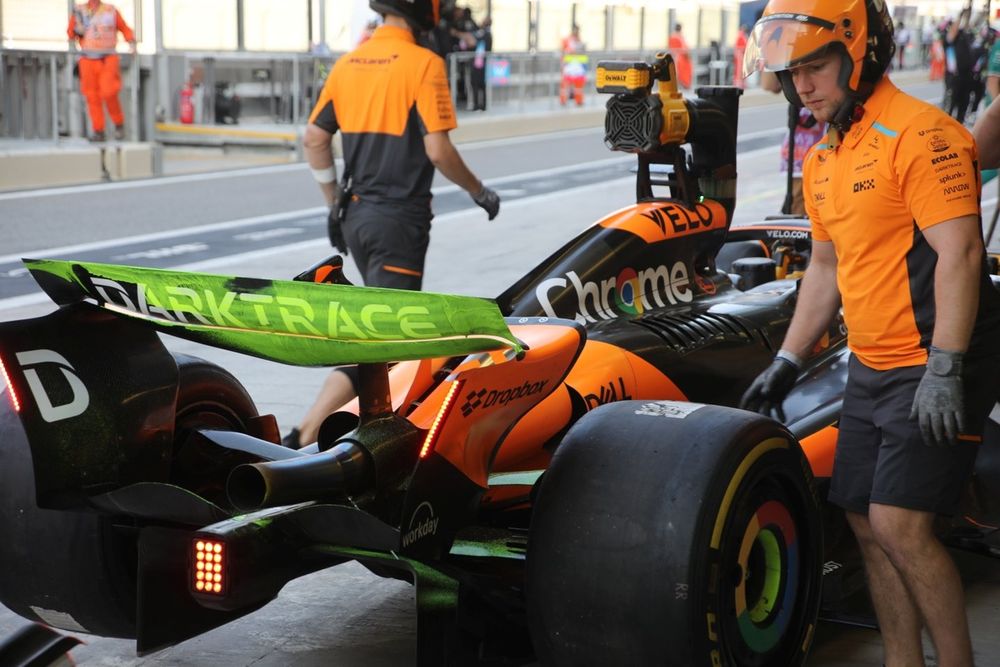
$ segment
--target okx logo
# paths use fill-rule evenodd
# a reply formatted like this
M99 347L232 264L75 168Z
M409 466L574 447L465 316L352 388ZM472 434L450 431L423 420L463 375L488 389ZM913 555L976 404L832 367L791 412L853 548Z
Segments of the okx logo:
M89 393L70 362L57 352L46 349L39 349L15 353L41 417L49 423L68 419L82 414L89 407Z
M868 190L872 190L875 189L875 183L874 179L867 179L854 183L853 188L853 192L856 193Z

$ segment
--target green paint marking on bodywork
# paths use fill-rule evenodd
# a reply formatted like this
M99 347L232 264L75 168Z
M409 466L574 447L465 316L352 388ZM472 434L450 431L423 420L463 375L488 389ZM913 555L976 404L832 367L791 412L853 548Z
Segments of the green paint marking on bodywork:
M523 548L519 550L510 548L505 540L476 541L470 540L460 540L456 539L451 548L449 555L480 558L500 558L509 560L526 561L526 555Z
M115 265L55 260L24 260L27 267L53 299L62 305L91 299L111 311L147 322L168 333L214 346L293 365L324 366L352 363L372 363L457 355L509 347L519 352L520 345L508 328L496 304L489 299L399 290L246 278Z

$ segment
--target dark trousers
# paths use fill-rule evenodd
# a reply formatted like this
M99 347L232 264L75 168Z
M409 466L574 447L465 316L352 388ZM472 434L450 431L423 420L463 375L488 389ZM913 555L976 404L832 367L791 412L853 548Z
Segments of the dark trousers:
M363 196L350 203L343 226L343 233L350 252L362 275L364 284L368 286L415 290L421 290L425 256L428 246L432 214L429 206L396 204L368 201Z

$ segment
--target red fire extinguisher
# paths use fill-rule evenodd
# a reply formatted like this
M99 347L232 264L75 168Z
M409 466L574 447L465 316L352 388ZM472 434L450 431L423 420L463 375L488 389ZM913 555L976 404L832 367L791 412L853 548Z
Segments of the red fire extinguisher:
M180 93L180 122L186 124L192 124L194 121L194 111L193 96L194 92L190 84L185 84Z

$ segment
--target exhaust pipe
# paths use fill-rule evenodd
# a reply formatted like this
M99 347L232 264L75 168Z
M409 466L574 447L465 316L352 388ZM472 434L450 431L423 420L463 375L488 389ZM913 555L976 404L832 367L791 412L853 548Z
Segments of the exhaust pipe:
M373 468L368 453L353 441L343 441L323 453L282 460L240 465L233 469L228 478L226 488L228 497L233 506L242 511L251 511L268 507L287 505L339 494L356 494L371 486L373 479Z

